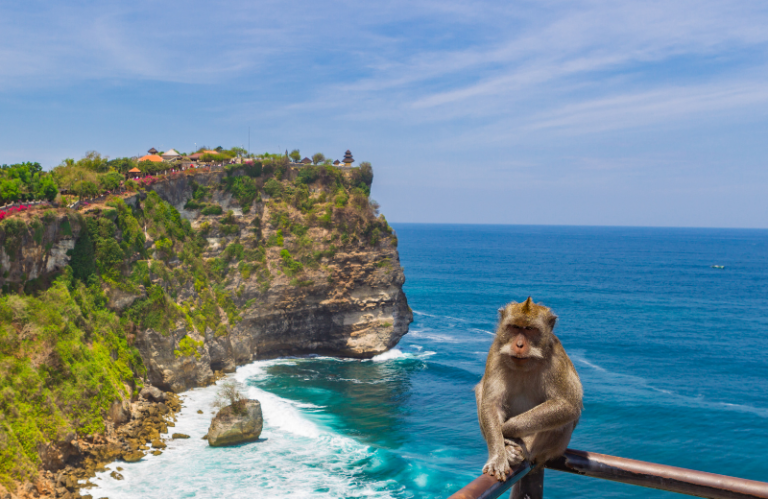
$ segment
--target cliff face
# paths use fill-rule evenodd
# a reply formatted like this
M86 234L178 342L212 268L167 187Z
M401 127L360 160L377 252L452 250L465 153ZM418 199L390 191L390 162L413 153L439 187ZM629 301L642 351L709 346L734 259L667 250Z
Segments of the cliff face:
M283 244L266 245L260 272L229 272L222 290L231 296L239 313L235 319L225 318L225 330L208 327L203 330L180 323L166 335L152 329L139 331L137 344L145 361L150 381L157 386L177 392L213 380L213 370L233 371L236 366L253 360L288 355L316 354L360 358L368 358L391 349L408 330L412 315L402 288L405 279L393 237L384 237L373 245L361 239L340 244L338 227L350 228L342 213L324 227L306 222L300 211L273 199L257 201L244 208L231 194L215 188L221 181L220 174L188 176L183 180L153 185L153 190L170 203L198 230L207 233L205 258L214 260L226 256L227 248L240 244L248 245L283 238ZM315 265L305 265L299 276L287 271L283 255L287 249L292 254L300 253L303 246L311 245L312 252L325 254ZM207 187L210 201L231 215L207 216L187 204L200 186ZM193 281L169 283L182 301L199 299ZM200 342L196 355L180 356L176 353L184 336ZM306 227L306 234L299 235L286 227ZM169 261L167 265L171 268L180 262ZM334 241L342 247L331 250ZM318 187L315 192L326 192Z
M140 351L149 383L176 392L212 382L215 371L232 371L237 365L274 356L315 354L361 358L371 357L392 348L407 331L413 317L402 289L405 278L396 247L396 237L359 192L353 192L341 173L304 184L297 180L297 171L286 170L278 186L272 181L271 197L264 189L264 178L250 179L242 171L185 174L153 184L149 192L126 197L127 214L134 213L143 239L137 243L140 234L128 235L130 224L109 205L92 205L77 213L61 210L49 212L45 220L27 216L26 226L0 232L0 285L17 290L54 276L79 255L74 246L91 218L91 234L103 230L97 221L109 216L117 226L113 237L124 249L131 245L144 249L146 259L139 254L125 260L121 276L106 280L102 286L110 309L132 320L127 338ZM183 244L170 225L156 223L162 207L157 198L175 207L190 234ZM153 289L162 290L164 304L159 308L143 304L150 301ZM255 195L244 195L231 187L240 183L255 187ZM105 259L99 252L108 238L94 242L94 260ZM199 260L188 255L193 236L199 247ZM146 320L159 312L161 320Z

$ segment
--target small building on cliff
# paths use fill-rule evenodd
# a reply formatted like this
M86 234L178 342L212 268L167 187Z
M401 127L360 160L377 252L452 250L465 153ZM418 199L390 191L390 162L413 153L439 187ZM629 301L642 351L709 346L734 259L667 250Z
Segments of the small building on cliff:
M347 150L342 161L344 164L344 166L351 167L352 163L354 163L354 159L350 150Z

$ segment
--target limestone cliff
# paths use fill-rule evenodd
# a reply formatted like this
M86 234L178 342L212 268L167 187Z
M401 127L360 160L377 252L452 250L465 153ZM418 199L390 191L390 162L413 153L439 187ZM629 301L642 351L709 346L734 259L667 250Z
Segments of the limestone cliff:
M158 387L176 392L212 382L215 370L232 371L237 365L269 357L313 354L365 358L390 350L407 331L413 317L402 289L405 278L399 262L395 235L367 199L366 180L330 167L315 167L312 174L285 167L280 171L255 175L246 168L227 171L183 174L157 182L143 192L80 209L80 213L52 210L42 217L26 214L26 227L0 227L0 281L5 292L26 288L29 293L76 259L94 259L109 308L126 319L128 341L138 348L146 370L146 380ZM74 247L84 232L89 232L94 251L84 255ZM74 269L85 276L90 271Z

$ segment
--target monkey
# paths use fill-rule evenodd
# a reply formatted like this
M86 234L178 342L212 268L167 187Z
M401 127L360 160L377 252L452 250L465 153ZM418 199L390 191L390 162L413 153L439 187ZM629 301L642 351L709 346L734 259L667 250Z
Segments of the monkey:
M482 471L504 482L511 469L526 460L538 468L564 452L581 415L583 392L579 376L559 340L552 332L558 317L547 307L533 303L530 296L524 303L511 302L499 310L499 325L487 358L485 372L475 391L480 430L488 446L488 459Z

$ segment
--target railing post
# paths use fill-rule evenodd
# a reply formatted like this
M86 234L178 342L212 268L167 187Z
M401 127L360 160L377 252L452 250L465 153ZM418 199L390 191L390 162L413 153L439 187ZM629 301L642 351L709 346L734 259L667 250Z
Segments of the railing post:
M519 481L514 486L510 495L510 499L543 499L544 477L544 467L540 467L532 470Z

